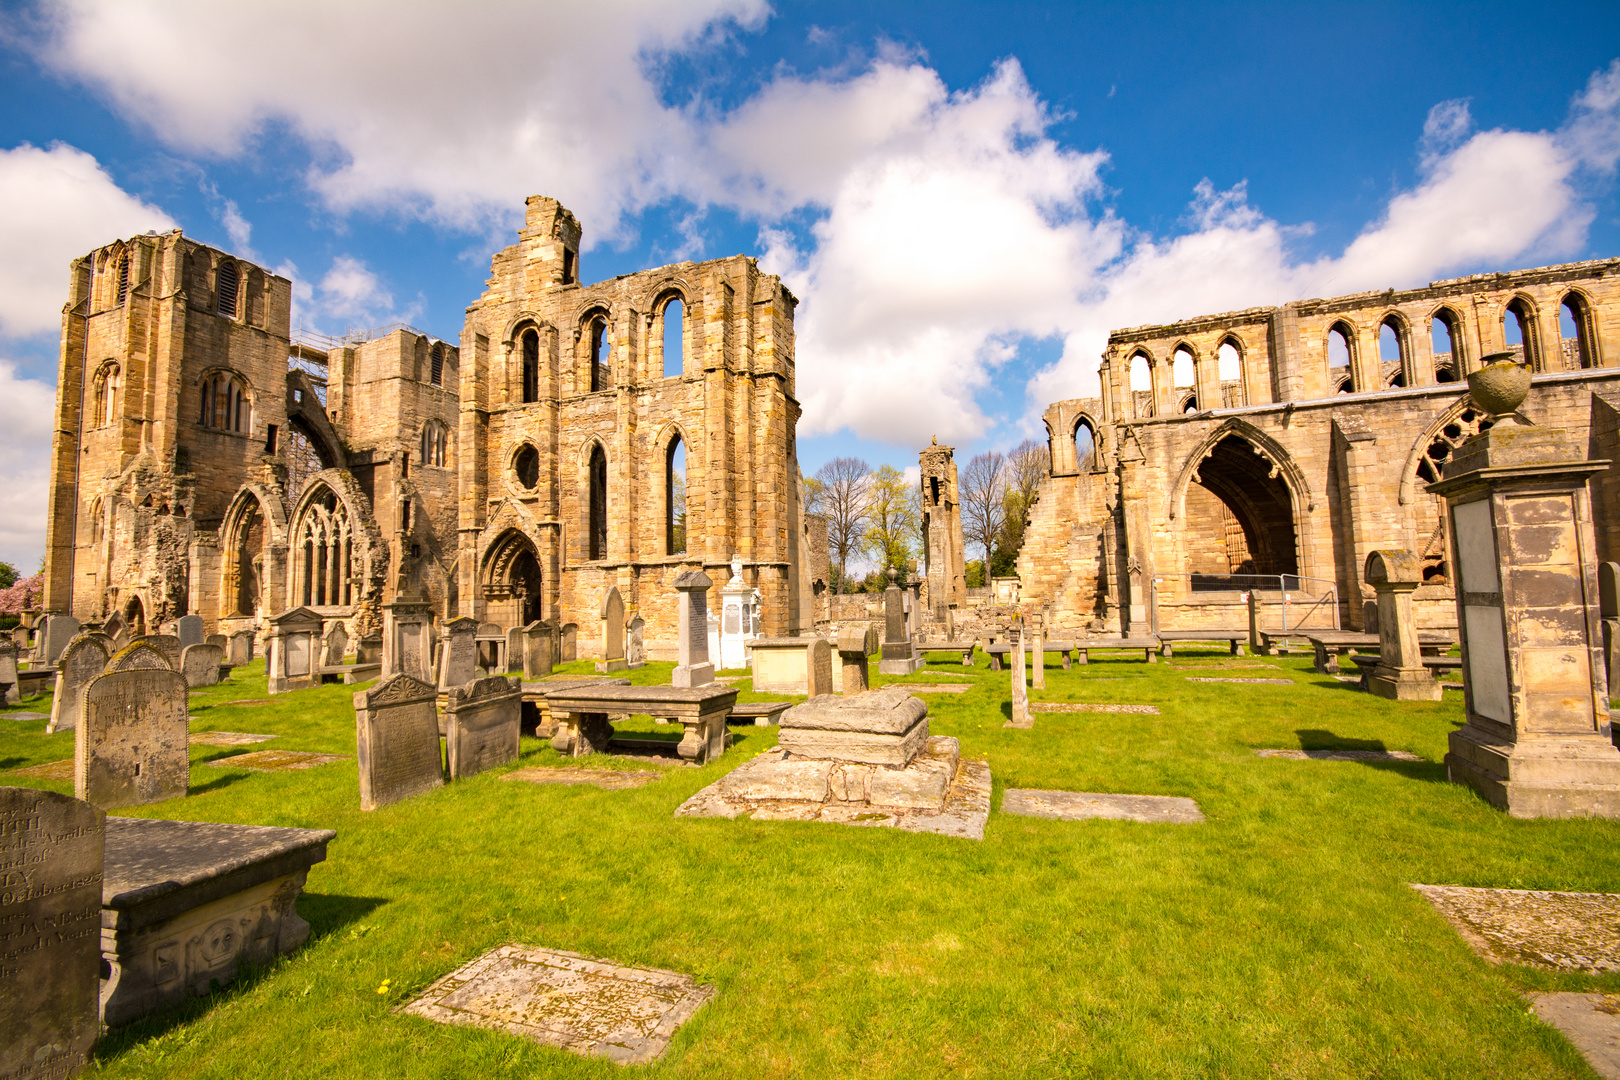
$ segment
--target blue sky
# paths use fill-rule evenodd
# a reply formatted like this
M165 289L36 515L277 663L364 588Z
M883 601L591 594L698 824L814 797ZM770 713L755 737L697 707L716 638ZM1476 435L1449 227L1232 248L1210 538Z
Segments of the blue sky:
M736 0L654 4L203 3L125 0L0 7L0 524L0 557L31 570L41 554L58 317L70 259L116 237L174 225L294 278L300 323L329 332L402 320L456 341L465 305L480 293L492 250L511 241L526 193L553 194L582 218L586 281L680 259L755 253L799 294L800 460L808 472L839 453L907 467L934 433L966 455L1039 433L1039 413L1053 399L1095 393L1095 363L1110 328L1309 296L1421 284L1434 278L1620 254L1615 177L1620 138L1620 5L1570 3L1536 17L1510 5L1262 5L776 4Z

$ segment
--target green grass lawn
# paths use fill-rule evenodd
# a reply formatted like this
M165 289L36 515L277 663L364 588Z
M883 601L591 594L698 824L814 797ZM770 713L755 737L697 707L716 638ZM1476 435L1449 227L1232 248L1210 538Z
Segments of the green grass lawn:
M1184 675L1270 676L1272 671L1207 664L1220 654L1179 649L1175 663L1105 658L1064 673L1053 656L1035 700L1156 703L1163 714L1036 714L1033 730L1008 730L1008 674L934 661L910 682L972 671L969 693L928 696L933 733L959 737L965 757L989 759L997 790L984 842L810 823L672 818L681 801L775 742L776 728L740 727L725 757L705 767L670 766L649 786L621 791L502 782L497 770L367 815L359 811L354 761L270 775L213 765L255 748L355 753L351 687L327 686L247 707L228 702L266 697L262 661L192 698L193 728L276 734L278 740L243 748L193 747L192 795L120 814L337 829L298 906L314 930L309 946L215 994L102 1038L90 1075L113 1077L623 1077L622 1068L488 1032L443 1026L389 1011L450 969L508 941L689 973L719 989L646 1074L688 1077L1591 1077L1565 1040L1528 1014L1525 989L1620 990L1620 976L1589 977L1485 965L1407 882L1620 892L1620 823L1513 821L1443 775L1446 735L1463 721L1460 693L1438 704L1389 703L1312 672L1308 656L1268 660L1294 687L1187 682ZM1005 786L1195 797L1209 821L1200 826L1001 817ZM44 721L5 722L0 712L0 770L72 757L72 734L43 735ZM1370 764L1260 759L1258 747L1404 749L1423 763ZM563 765L550 746L525 737L521 765ZM636 683L668 682L668 663L630 673ZM4 780L71 792L71 785L8 777ZM641 719L628 727L679 736ZM644 769L646 761L591 760ZM19 707L48 712L48 697Z

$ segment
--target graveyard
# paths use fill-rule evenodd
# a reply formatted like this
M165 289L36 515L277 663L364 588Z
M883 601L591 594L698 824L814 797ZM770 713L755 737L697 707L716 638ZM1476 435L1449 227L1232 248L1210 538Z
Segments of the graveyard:
M963 760L986 762L994 783L982 840L808 821L675 817L684 801L778 744L777 725L733 724L725 751L698 765L672 752L569 755L525 732L515 759L368 812L358 798L354 694L378 685L330 683L271 696L262 657L188 692L189 793L110 812L109 816L336 831L296 902L310 935L302 948L239 971L234 981L102 1033L85 1076L613 1076L622 1066L498 1031L435 1022L404 1010L447 975L507 945L684 975L701 993L648 1071L659 1076L1254 1076L1591 1076L1576 1049L1526 1008L1526 991L1620 992L1620 949L1581 960L1482 959L1414 885L1620 893L1620 826L1606 819L1517 820L1445 776L1447 738L1464 724L1462 693L1420 702L1387 700L1317 670L1310 652L1234 657L1226 648L1178 642L1172 658L1102 652L1066 670L1055 653L1028 689L1027 726L1014 726L1008 670L992 671L986 654L929 653L915 674L884 676L877 649L868 659L872 687L915 686L933 734L958 740ZM7 785L73 794L74 731L49 732L49 695L26 698L0 712L0 766ZM1044 791L1190 798L1198 818L1070 820ZM637 715L612 726L637 742L678 743L682 728ZM654 660L613 674L633 687L669 687L673 665ZM742 705L804 698L754 692L747 669L719 671ZM559 663L554 680L594 676L593 660Z

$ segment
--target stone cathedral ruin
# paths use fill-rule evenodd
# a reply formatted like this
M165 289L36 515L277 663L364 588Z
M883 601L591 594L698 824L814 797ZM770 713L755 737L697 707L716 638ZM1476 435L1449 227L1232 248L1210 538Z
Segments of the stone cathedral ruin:
M333 340L292 331L290 281L174 231L113 242L72 263L63 323L43 609L95 622L118 616L137 634L197 613L213 633L262 632L272 615L305 606L360 640L379 633L384 603L424 599L442 621L462 615L508 628L538 621L594 628L604 596L614 586L645 621L650 650L673 658L677 615L673 579L694 567L719 571L740 554L745 582L760 594L761 632L781 636L809 629L809 574L795 441L794 296L750 257L686 262L582 286L578 279L581 226L555 199L531 197L517 243L495 254L486 291L469 306L459 345L399 325Z

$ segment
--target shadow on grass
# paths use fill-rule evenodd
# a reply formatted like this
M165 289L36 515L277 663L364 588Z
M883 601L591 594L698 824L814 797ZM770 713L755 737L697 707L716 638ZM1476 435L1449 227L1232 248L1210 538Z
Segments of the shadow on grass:
M1296 729L1296 735L1299 739L1301 750L1352 750L1384 752L1388 748L1382 739L1356 739L1343 737L1325 729Z
M194 795L206 793L222 789L238 782L248 780L251 774L246 770L225 774L201 784L194 784L189 787L187 794Z
M323 939L351 924L359 922L373 911L391 901L386 898L353 896L304 892L298 898L296 907L299 915L309 923L311 928L310 945Z
M18 757L7 757L0 760L0 771L6 771L25 766L28 762L28 758Z

